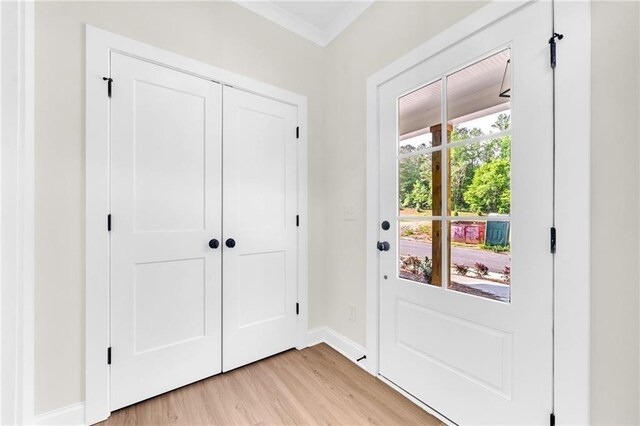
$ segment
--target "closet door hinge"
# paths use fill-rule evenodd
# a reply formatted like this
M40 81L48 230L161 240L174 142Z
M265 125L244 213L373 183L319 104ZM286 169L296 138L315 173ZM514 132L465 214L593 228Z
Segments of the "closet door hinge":
M297 227L301 226L299 224L299 215L296 215L296 227Z
M550 416L550 426L555 426L556 422L555 418L555 414L553 413L551 413Z
M555 227L551 227L550 230L550 253L555 254L556 252L557 236Z
M299 303L296 303L296 315L299 315Z
M108 77L103 77L103 81L107 81L107 94L110 99L112 96L112 87L113 79Z
M554 32L552 36L549 40L550 50L550 65L552 69L556 67L556 40L562 40L564 36L563 34L556 33Z
M296 139L299 139L299 127L296 127Z
M111 365L111 347L108 347L107 350L107 364L110 365Z
M108 214L107 217L107 229L109 233L111 230L111 214Z

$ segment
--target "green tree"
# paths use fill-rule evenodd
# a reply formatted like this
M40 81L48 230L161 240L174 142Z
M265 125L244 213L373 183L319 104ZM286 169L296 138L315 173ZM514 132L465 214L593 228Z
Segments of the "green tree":
M399 164L399 204L401 208L414 208L417 210L425 210L431 208L431 191L432 169L431 154L418 155L402 159ZM408 145L400 148L400 154L409 153L425 149L427 145L422 145L415 147Z
M475 172L472 182L466 190L464 194L464 199L468 204L472 211L486 213L496 212L501 213L510 213L510 161L503 159L499 159L480 166Z
M430 183L421 179L416 181L415 181L411 192L408 197L407 203L408 207L414 208L419 211L426 210L431 208L432 198L432 193Z

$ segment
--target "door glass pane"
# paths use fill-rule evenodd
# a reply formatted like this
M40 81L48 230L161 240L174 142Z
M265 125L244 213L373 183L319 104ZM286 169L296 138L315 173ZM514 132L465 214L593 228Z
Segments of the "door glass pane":
M503 302L510 302L511 268L510 242L511 238L510 220L511 206L511 130L510 49L506 49L447 76L447 118L451 133L448 139L447 158L448 164L446 180L449 207L452 216L447 223L447 239L445 243L448 253L445 269L449 271L448 289Z
M510 302L511 269L510 234L510 224L509 220L497 221L458 220L449 222L451 244L449 289L504 302Z
M424 216L426 217L437 216L441 214L441 193L442 189L441 166L441 151L437 151L424 154L420 154L409 157L399 159L398 181L399 185L399 196L398 203L400 216Z
M454 216L462 216L496 214L509 214L511 210L511 134L506 134L497 138L461 144L449 149L449 171L450 207ZM506 114L501 114L502 118L510 121L510 116Z
M499 119L504 112L510 109L510 98L511 94L510 85L510 49L506 49L456 72L447 77L447 115L448 123L453 126L450 142L465 140L495 133L501 133L509 127L509 123Z
M441 221L431 221L407 219L401 219L399 222L399 242L398 246L399 264L399 276L402 278L422 283L436 285L440 285L441 281L441 275L440 271L441 257L438 249L441 245L434 246L434 242L440 241ZM436 270L434 275L434 266Z
M399 154L405 154L419 150L427 149L435 145L440 145L439 135L434 135L434 126L438 125L442 122L441 115L441 97L442 81L438 80L399 98L398 105L398 111L399 115L398 126Z

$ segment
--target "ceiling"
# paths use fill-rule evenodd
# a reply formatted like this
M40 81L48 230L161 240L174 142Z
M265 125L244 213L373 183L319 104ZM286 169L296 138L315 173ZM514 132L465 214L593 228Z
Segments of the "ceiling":
M283 27L324 47L334 39L372 4L374 0L352 1L262 1L233 0L238 4L262 16Z
M469 120L479 116L501 111L508 108L510 99L498 96L502 90L503 78L508 86L509 74L505 72L507 62L510 58L510 49L506 49L489 57L448 75L446 79L447 89L447 116L450 123L455 124ZM441 112L442 80L438 80L401 97L398 102L399 118L399 134L401 140L421 134L429 131L429 127L441 123L442 119Z

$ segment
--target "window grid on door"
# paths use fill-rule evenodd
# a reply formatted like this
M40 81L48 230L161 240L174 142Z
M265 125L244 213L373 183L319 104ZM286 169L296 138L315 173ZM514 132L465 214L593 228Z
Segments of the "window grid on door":
M467 224L470 229L476 229L476 235L486 239L489 230L503 229L505 246L493 246L495 252L510 251L510 166L511 132L510 121L511 109L510 98L489 108L481 108L468 115L469 120L451 114L454 120L449 120L450 97L448 92L450 79L462 73L473 74L476 69L493 68L495 80L495 68L504 62L505 69L501 74L500 97L509 98L504 95L505 79L510 88L510 46L464 66L444 74L437 80L398 98L398 118L403 110L402 100L430 87L438 84L441 96L439 101L440 117L439 123L428 125L428 132L431 137L425 139L423 143L411 150L403 149L401 131L404 123L397 122L399 142L397 156L397 187L399 191L397 215L399 257L397 273L400 277L441 287L444 282L446 289L459 290L458 283L452 283L452 275L465 276L469 270L478 277L478 281L488 283L489 287L496 287L495 281L500 271L496 271L495 261L490 272L482 275L488 268L481 259L472 265L458 264L453 262L452 250L458 250L460 229L466 234ZM493 145L500 146L501 153L498 161L491 158L488 162L496 161L495 168L507 173L507 211L494 211L464 212L464 221L456 209L452 215L452 182L451 159L456 152L465 150L481 152L485 149L491 149ZM431 163L430 188L432 194L426 194L431 208L428 214L407 214L402 211L406 200L402 198L402 173L406 174L406 163L417 158L427 159L420 164ZM413 229L402 225L408 221L414 222L418 231L430 230L431 251L427 251L428 258L403 253L400 243L405 232L413 234ZM488 133L474 131L452 140L455 124L487 120L491 118L502 120L502 127L490 128ZM502 272L503 283L510 287L510 254L502 256L507 264ZM414 278L428 266L425 262L431 260L430 278ZM495 300L510 302L510 288ZM482 250L487 250L489 239L481 243ZM407 269L415 273L407 276ZM453 105L459 104L458 99L454 99ZM485 297L481 291L474 294ZM498 212L500 216L487 216ZM447 123L444 130L441 123ZM506 162L504 160L506 146Z

